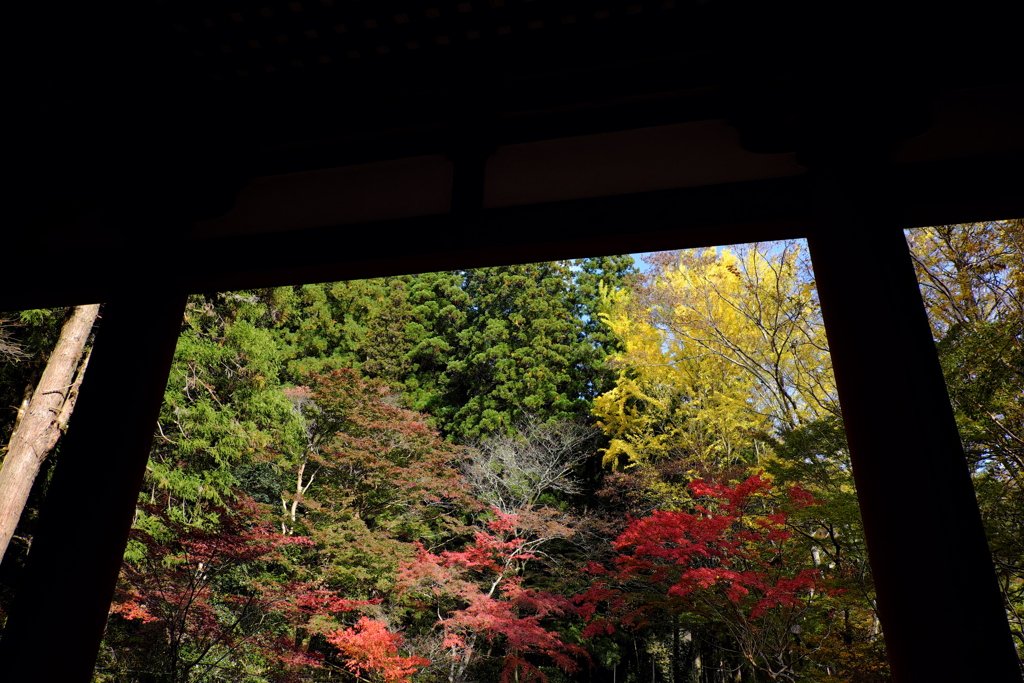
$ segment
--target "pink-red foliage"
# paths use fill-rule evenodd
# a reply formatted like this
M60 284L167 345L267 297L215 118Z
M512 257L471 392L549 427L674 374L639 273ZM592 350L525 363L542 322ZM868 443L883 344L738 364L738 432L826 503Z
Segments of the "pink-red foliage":
M437 621L444 633L443 643L452 658L466 663L480 656L479 638L503 649L502 680L543 681L547 678L533 661L540 658L567 672L578 671L578 660L587 656L582 648L566 641L548 625L550 620L575 615L577 608L572 601L560 595L523 587L523 574L527 563L538 558L537 543L516 535L521 529L519 515L503 514L496 510L486 529L476 532L472 543L461 550L434 554L421 547L415 560L402 566L398 588L409 601L424 609L443 605L447 616Z
M294 627L312 619L347 612L368 604L364 601L345 599L316 583L291 579L286 574L284 556L287 546L311 547L311 539L281 534L251 499L241 496L228 507L213 509L205 528L174 521L161 506L149 506L149 512L160 519L165 528L164 541L139 529L133 530L133 537L146 547L145 559L137 564L125 562L110 613L138 625L132 636L135 642L158 652L172 669L179 664L184 652L208 651L215 645L232 649L246 647L293 670L299 666L322 666L324 655L306 650ZM202 660L188 665L202 666Z

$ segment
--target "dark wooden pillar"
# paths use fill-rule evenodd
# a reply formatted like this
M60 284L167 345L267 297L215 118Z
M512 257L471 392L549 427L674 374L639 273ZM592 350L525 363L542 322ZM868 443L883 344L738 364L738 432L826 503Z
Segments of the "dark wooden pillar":
M184 308L184 295L145 289L108 303L103 310L95 347L65 443L61 446L53 480L27 564L24 583L19 587L0 647L0 678L6 683L87 683L91 678L145 468Z
M897 683L934 683L938 681L1019 682L1020 673L966 462L901 225L880 189L857 181L852 174L831 174L820 188L830 208L818 232L808 239L833 361L889 659Z

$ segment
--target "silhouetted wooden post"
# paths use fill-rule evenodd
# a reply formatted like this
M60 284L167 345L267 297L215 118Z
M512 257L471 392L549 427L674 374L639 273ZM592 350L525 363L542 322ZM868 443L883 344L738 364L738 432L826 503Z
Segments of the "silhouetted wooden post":
M103 311L92 358L66 440L59 453L55 473L20 586L0 646L0 677L5 683L88 682L92 674L141 485L183 313L185 296L142 288L106 305Z
M899 683L933 683L937 681L1019 681L1020 673L969 473L904 234L881 188L862 181L854 173L828 173L821 187L829 214L808 241L835 371L885 639L895 680Z

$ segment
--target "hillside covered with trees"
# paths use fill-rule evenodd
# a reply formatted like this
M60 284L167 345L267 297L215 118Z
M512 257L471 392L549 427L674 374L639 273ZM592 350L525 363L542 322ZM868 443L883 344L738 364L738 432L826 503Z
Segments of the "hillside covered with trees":
M153 683L334 681L383 683L564 682L888 681L889 677L845 436L806 247L798 241L649 254L643 267L622 256L197 295L189 299L127 551L95 674L95 682ZM1019 652L1024 645L1024 220L925 228L907 232ZM26 418L62 342L69 387L87 370L89 309L0 313L0 377L5 476L16 445L29 439ZM60 458L60 432L74 428L73 391L65 391L53 412L71 416L37 437L48 444L0 567L0 627L22 569L51 468ZM67 347L73 319L82 344Z

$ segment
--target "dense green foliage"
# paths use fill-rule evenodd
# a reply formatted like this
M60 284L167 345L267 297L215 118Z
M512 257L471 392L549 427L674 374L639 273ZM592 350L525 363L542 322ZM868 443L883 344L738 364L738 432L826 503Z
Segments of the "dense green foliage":
M507 431L526 414L541 420L587 418L591 400L608 387L613 377L604 360L616 347L616 339L597 314L599 284L621 288L632 269L631 257L605 257L563 262L550 262L278 289L271 294L269 311L289 351L288 372L293 379L315 369L350 367L359 370L364 377L380 379L404 395L408 407L427 413L442 433L458 442L495 431Z

